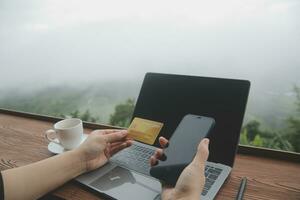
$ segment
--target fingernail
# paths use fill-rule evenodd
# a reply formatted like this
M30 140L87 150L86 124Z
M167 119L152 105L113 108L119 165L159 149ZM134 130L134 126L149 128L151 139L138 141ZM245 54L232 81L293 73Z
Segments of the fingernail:
M129 140L125 143L127 143L127 146L131 146L132 145L132 141L130 140Z
M206 138L204 140L205 145L208 145L209 144L209 140L210 139Z

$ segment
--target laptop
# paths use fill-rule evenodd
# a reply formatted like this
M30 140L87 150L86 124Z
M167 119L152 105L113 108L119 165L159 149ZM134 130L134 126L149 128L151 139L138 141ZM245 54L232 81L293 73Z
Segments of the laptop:
M234 163L241 128L246 107L250 86L250 82L246 80L241 80L168 74L152 73L146 73L135 108L133 116L152 120L165 123L159 135L169 139L182 118L187 114L192 114L206 116L214 118L217 124L210 135L210 154L205 169L206 182L203 190L201 194L201 199L206 200L214 198L231 171ZM119 199L160 199L160 194L162 189L159 181L149 175L150 168L149 159L159 145L158 138L153 146L134 141L132 146L121 151L112 157L106 165L92 172L79 176L76 180L80 183L88 187L112 198Z

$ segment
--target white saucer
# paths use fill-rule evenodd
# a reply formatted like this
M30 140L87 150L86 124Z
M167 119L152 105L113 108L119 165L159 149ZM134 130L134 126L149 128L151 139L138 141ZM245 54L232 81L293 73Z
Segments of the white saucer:
M53 142L50 142L48 145L48 150L53 153L56 154L60 154L67 151L69 150L66 150L60 145ZM85 141L85 140L88 136L88 134L83 134L82 141L81 140L80 144ZM55 140L58 142L58 139Z

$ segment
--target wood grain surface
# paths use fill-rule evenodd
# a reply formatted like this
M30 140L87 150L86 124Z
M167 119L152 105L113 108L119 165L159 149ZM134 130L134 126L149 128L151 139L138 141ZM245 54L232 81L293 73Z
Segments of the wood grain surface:
M242 177L248 177L248 182L244 199L255 200L278 199L300 199L300 163L285 161L275 159L251 156L238 154L236 158L234 168L230 176L218 194L216 199L229 200L234 199L236 195ZM53 126L52 122L33 119L5 114L0 114L0 170L4 170L10 168L28 164L53 156L47 149L47 143L44 137L44 132ZM57 195L66 199L92 199L105 199L96 193L88 191L79 185L74 181L70 181L53 192ZM92 129L85 129L85 133L89 133Z

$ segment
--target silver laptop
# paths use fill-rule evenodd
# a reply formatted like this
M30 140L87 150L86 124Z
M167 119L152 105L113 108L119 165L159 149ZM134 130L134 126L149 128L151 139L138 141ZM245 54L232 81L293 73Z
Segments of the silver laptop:
M206 183L201 194L201 199L214 199L217 193L232 170L234 159L236 153L239 136L248 96L250 85L249 81L228 79L176 75L152 73L147 73L144 80L136 105L133 117L139 117L156 121L164 122L164 126L160 134L169 139L183 116L190 113L195 114L213 117L216 121L216 125L210 139L210 155L205 168ZM125 149L114 155L106 165L92 172L79 176L76 180L94 190L116 199L160 199L160 194L162 189L159 181L149 175L150 169L150 157L159 146L157 141L153 146L134 141L131 147Z

